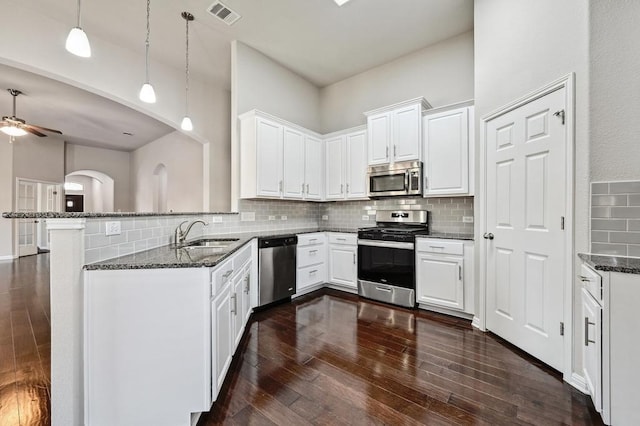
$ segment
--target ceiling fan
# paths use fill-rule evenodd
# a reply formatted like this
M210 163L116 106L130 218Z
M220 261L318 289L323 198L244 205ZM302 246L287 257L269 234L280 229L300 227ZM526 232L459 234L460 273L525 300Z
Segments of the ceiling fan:
M61 134L63 133L58 130L48 128L30 124L27 124L23 119L16 117L16 97L23 93L19 90L15 89L6 89L13 97L13 116L3 116L0 122L0 131L11 136L23 136L29 133L41 137L45 137L48 136L42 132Z

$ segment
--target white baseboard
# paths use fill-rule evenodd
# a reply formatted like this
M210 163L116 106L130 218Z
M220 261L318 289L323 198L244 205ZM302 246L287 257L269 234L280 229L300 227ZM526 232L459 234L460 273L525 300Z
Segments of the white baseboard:
M589 394L588 387L587 389L586 383L583 376L576 372L573 372L569 378L564 378L565 381L572 386L578 390L585 394Z
M18 256L8 255L4 256L0 256L0 261L12 261L18 258Z
M481 331L486 332L486 329L481 326L481 322L479 317L475 316L474 315L472 322L472 326L480 330Z
M468 320L472 320L472 315L464 312L454 310L441 307L437 307L430 305L418 304L418 308L425 310L439 313L449 315Z

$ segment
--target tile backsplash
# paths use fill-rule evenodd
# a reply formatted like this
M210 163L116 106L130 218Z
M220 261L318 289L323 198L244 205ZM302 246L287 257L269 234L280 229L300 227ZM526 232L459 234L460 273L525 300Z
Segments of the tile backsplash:
M376 200L327 203L320 205L320 218L319 223L321 227L336 228L357 228L375 225L375 213L378 209L383 210L405 209L420 210L426 210L430 211L429 224L431 232L473 234L475 224L463 222L463 217L474 217L474 197L436 198L425 198L415 197L413 198L389 198ZM327 220L323 220L322 216L327 216Z
M597 254L618 255L640 257L640 181L623 181L618 182L595 182L591 184L591 252Z

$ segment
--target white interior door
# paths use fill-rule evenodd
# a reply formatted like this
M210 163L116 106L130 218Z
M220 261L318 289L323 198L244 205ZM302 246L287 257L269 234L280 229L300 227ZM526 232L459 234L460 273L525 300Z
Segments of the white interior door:
M43 183L38 184L39 202L37 208L38 211L53 212L60 212L61 185L57 184ZM37 246L41 249L49 249L49 234L46 227L46 220L41 219L37 225Z
M558 370L563 370L563 338L560 333L560 324L563 320L565 276L565 238L563 229L566 200L571 194L566 185L565 162L567 151L567 137L563 114L553 115L566 109L566 88L561 88L486 122L486 237L495 236L487 241L486 290L487 328Z
M37 254L37 250L36 229L37 221L33 219L20 219L18 226L18 240L19 256L25 256ZM16 201L17 211L22 213L27 212L35 212L37 207L37 182L18 180L17 197Z

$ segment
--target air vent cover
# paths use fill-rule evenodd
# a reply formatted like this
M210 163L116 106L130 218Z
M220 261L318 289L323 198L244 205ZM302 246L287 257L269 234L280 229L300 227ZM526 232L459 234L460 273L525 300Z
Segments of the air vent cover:
M228 25L231 25L241 18L241 15L235 12L230 9L220 1L216 1L208 8L208 12Z

